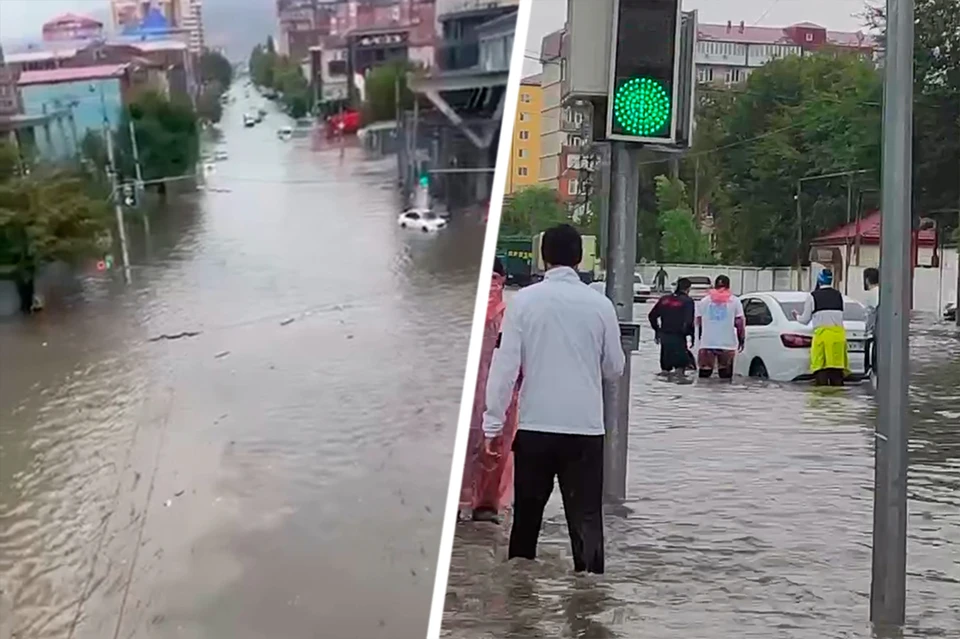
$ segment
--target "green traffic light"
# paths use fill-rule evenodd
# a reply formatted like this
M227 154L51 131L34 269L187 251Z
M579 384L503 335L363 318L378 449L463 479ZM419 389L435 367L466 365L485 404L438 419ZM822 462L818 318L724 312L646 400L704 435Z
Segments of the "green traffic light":
M424 175L420 177L419 183L422 188L427 188L429 185L429 177L426 175Z
M625 82L617 89L614 99L614 117L623 130L632 135L648 137L664 133L669 124L671 115L671 98L663 84L649 77L635 77Z

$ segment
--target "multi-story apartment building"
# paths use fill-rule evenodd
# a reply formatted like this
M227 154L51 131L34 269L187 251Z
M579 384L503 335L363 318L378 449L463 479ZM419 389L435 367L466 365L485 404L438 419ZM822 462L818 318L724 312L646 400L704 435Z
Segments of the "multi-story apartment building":
M179 26L187 31L187 43L190 52L195 55L199 55L203 53L206 45L204 31L202 5L202 0L180 0L181 6L180 10L181 22Z
M877 53L878 43L870 36L861 32L847 32L831 31L817 24L806 22L785 27L747 26L741 21L737 26L730 21L726 24L699 24L696 61L698 82L731 85L744 82L752 71L775 59L791 55L807 55L811 53L830 49L857 52L873 58Z
M509 166L507 193L513 193L523 188L536 185L539 181L540 155L540 134L542 99L541 76L537 74L523 79L521 83Z
M146 16L152 7L157 9L172 27L179 27L182 23L183 12L182 0L110 0L114 28L118 33L126 28L138 25Z
M560 157L565 135L560 128L562 111L563 89L562 85L564 64L562 43L564 32L560 30L549 34L542 39L540 58L542 65L541 77L542 109L540 127L541 132L539 182L559 191L559 177Z

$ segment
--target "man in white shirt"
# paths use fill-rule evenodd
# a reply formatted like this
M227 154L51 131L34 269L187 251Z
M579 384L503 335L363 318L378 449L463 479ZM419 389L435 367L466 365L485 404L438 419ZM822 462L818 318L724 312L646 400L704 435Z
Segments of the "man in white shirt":
M733 375L734 361L737 352L743 350L745 337L745 317L742 303L730 290L730 281L727 275L720 275L715 279L714 286L698 303L695 310L695 322L700 342L698 356L699 378L710 378L715 368L720 379L731 379Z
M611 301L582 282L576 270L582 259L582 240L578 231L570 225L561 225L544 232L540 249L547 268L544 280L519 292L509 303L488 379L483 428L489 452L497 449L494 440L499 437L518 375L523 374L519 397L519 427L513 444L515 488L513 521L508 556L535 559L544 509L558 477L570 537L575 570L604 573L604 549L602 511L604 439L602 380L617 380L623 373L625 362L617 314Z

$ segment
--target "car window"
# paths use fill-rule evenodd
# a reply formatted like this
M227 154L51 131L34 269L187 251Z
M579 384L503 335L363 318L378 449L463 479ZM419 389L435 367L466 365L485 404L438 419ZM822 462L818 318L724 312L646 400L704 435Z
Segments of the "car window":
M415 220L420 219L420 217L418 213L412 212L411 213L407 213L406 216L408 219Z
M642 276L638 274L635 274L634 281L635 284L638 284L643 285L644 283Z
M432 213L428 213L424 214L423 219L428 220L435 220L437 219L437 215Z
M753 298L745 301L743 305L745 317L745 322L747 326L766 326L773 323L773 319L772 314L766 303L759 299Z
M686 278L690 281L693 286L711 286L711 281L708 277L702 276L689 276Z

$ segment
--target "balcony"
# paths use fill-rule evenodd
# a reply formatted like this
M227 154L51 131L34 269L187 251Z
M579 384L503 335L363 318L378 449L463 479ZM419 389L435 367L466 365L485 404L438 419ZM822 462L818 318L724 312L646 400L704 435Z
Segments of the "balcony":
M444 40L436 46L435 55L436 63L440 70L447 71L468 69L476 67L480 64L480 50L479 41L474 39L466 40Z

